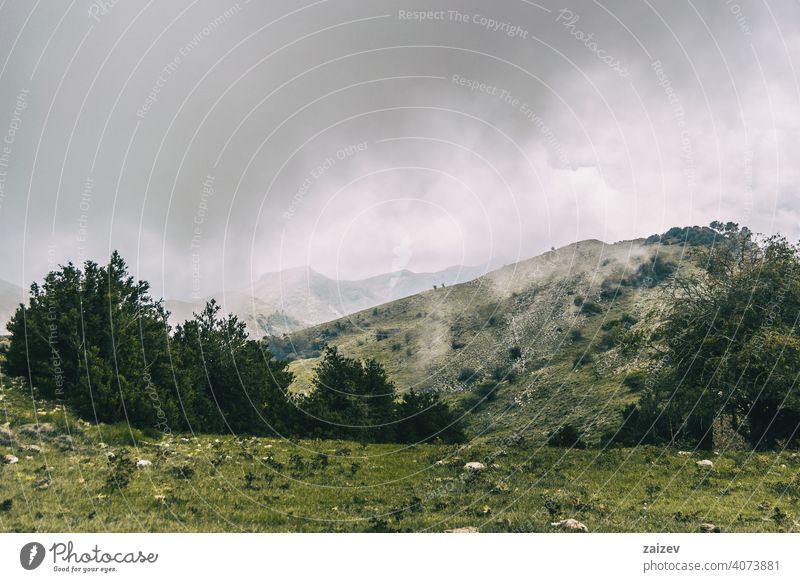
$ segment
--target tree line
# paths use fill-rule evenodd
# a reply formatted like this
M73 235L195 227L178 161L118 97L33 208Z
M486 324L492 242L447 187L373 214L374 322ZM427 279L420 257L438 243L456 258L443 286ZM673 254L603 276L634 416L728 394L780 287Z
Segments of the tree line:
M436 439L453 442L465 439L458 417L435 395L410 392L401 395L376 361L360 362L343 356L334 348L327 348L315 371L314 390L309 395L293 395L287 390L293 379L286 362L274 358L265 342L249 338L244 324L235 315L224 315L214 299L192 318L172 330L162 301L152 298L147 281L135 281L119 253L115 251L106 266L88 260L81 269L70 263L46 274L44 280L31 286L28 306L20 305L7 326L11 336L4 350L7 374L27 378L34 395L63 402L83 418L97 422L125 422L134 427L167 433L192 432L343 438L382 442L419 442Z

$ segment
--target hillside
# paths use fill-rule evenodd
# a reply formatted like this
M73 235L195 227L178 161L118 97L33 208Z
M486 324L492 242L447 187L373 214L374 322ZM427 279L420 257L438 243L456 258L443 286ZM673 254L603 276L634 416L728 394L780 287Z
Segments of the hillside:
M257 336L282 334L336 319L361 310L409 296L442 284L451 285L471 280L485 272L483 267L453 266L441 271L430 273L416 273L406 270L383 274L361 280L341 280L330 278L308 267L302 267L267 273L254 282L252 286L214 295L225 311L237 314L247 325L251 335ZM166 301L166 307L171 313L170 321L175 326L190 318L193 311L197 311L204 302Z
M628 378L631 365L619 355L618 340L625 330L637 324L648 310L658 308L663 287L673 270L692 268L692 249L681 244L654 244L642 239L609 244L594 240L580 242L492 272L465 284L420 293L292 334L282 339L272 338L269 345L278 356L293 359L290 369L295 373L294 391L309 390L312 370L321 349L327 342L353 358L374 358L384 366L400 390L436 391L464 410L473 434L493 433L540 441L564 423L576 425L588 442L597 443L602 433L619 424L619 410L636 399L634 375Z

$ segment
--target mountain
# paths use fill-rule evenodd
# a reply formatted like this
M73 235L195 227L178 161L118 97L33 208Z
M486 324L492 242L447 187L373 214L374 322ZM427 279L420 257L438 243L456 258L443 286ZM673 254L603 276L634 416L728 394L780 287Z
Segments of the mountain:
M347 357L374 358L383 365L400 390L434 391L465 412L474 434L504 434L509 437L541 440L564 423L574 424L589 440L599 441L601 433L618 425L622 406L636 401L635 366L619 352L618 339L663 302L663 289L679 269L695 269L694 248L675 240L670 243L640 239L611 244L595 240L582 241L506 267L459 285L426 291L290 334L285 340L271 339L270 348L277 357L293 360L290 369L296 374L292 390L309 391L313 369L325 344L337 346Z
M225 311L234 313L246 322L251 333L256 336L278 335L343 317L349 314L421 292L434 286L445 287L471 280L485 272L483 267L453 266L441 271L430 273L416 273L406 270L383 274L360 280L339 280L330 278L308 267L301 267L263 274L251 287L214 295ZM166 307L171 313L170 322L175 325L191 317L192 312L201 308L204 302L166 301Z
M20 287L6 281L0 280L0 335L7 335L6 326L14 312L20 303L26 301L27 293Z

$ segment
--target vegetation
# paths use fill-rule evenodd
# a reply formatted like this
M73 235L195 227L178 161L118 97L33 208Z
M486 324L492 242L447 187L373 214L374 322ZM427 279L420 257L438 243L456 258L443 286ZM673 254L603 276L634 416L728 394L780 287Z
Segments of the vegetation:
M171 531L180 526L189 531L436 531L467 526L486 531L551 531L550 522L576 517L594 531L696 531L708 521L725 531L797 531L800 514L800 453L796 453L800 408L796 385L800 356L796 319L800 310L800 250L780 237L760 238L738 225L714 223L709 228L662 235L650 245L637 241L607 245L591 240L436 293L427 292L266 342L248 339L241 321L223 314L213 301L186 323L170 330L162 304L150 298L146 282L134 282L116 252L107 266L62 267L33 288L30 307L16 311L1 351L0 451L17 459L0 465L0 528L6 531ZM472 461L485 465L480 471L465 468Z
M644 350L650 387L643 390L640 404L628 408L618 439L624 442L683 442L706 449L713 448L715 430L726 424L746 438L750 446L757 449L767 449L797 441L800 429L800 397L796 385L800 368L800 335L797 328L800 309L800 249L778 236L758 239L747 229L734 224L711 223L720 243L704 250L700 256L704 271L679 278L671 288L666 307L650 333L637 334L631 338L636 348Z
M701 454L651 446L603 451L524 444L509 438L474 442L470 445L425 444L413 447L334 440L301 440L293 442L277 438L221 435L173 436L138 441L136 447L108 442L109 426L85 423L51 401L37 400L34 408L24 386L7 381L1 391L0 423L16 436L16 444L0 448L19 457L19 463L0 465L0 531L9 532L216 532L363 532L367 531L438 532L460 527L474 527L483 532L555 532L550 523L567 518L577 518L593 532L698 532L701 523L713 523L724 532L798 532L800 517L800 455L787 451L767 454L733 450L714 457L711 471L695 467ZM478 474L464 470L465 463L482 462L487 468ZM42 436L27 436L26 428L38 421ZM67 445L62 438L69 433L73 440Z
M266 344L248 338L245 324L232 315L222 316L214 299L204 309L172 332L163 305L149 296L149 283L133 281L120 254L114 252L107 267L88 261L81 270L70 264L48 274L42 285L32 284L30 305L19 307L8 326L11 335L4 349L7 374L28 379L35 398L44 397L67 405L83 418L102 423L125 422L128 426L165 433L188 432L310 436L383 441L438 438L452 443L464 438L457 419L437 396L411 393L399 397L381 365L371 359L363 364L340 355L335 348L328 349L315 371L313 394L291 396L287 389L293 378L284 362L274 359ZM331 338L339 332L328 330Z
M303 433L324 438L340 438L374 442L394 442L417 443L436 438L445 442L460 442L466 439L457 416L434 394L417 393L412 390L398 397L394 384L389 380L383 367L374 360L362 362L343 356L335 347L329 347L315 370L314 389L310 395L296 398L297 407L307 416Z

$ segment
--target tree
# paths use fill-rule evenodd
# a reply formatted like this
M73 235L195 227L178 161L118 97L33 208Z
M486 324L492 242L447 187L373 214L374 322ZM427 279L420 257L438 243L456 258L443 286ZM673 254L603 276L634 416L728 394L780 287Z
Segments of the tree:
M396 408L396 416L398 420L396 431L396 439L400 442L415 444L435 440L439 440L449 443L463 442L466 438L459 416L446 405L435 393L417 393L413 389L403 395Z
M389 379L383 367L373 359L362 362L344 356L334 347L327 347L322 359L315 370L314 389L310 395L301 400L300 405L312 420L300 431L314 436L330 438L344 438L382 442L407 442L414 443L437 438L450 442L460 442L465 437L457 416L435 395L410 392L398 397L395 386Z
M248 338L245 324L232 315L220 316L220 306L212 299L194 318L177 327L173 340L176 363L187 379L192 391L180 398L185 408L191 410L199 429L208 432L227 432L259 434L282 433L293 429L293 409L288 402L287 389L293 378L286 368L286 363L275 361L264 345Z
M704 449L713 447L713 426L724 415L755 449L773 447L777 438L792 439L797 438L800 404L797 393L797 381L800 370L800 338L797 327L800 310L800 250L780 236L756 238L749 229L731 223L710 225L718 237L717 244L697 254L703 271L679 277L672 286L665 311L646 345L651 351L650 384L637 408L626 412L626 438L632 438L631 427L647 428L647 433L639 435L642 440L689 441Z
M20 305L8 325L11 336L6 352L9 373L27 378L34 394L62 401L70 405L82 416L105 422L124 420L134 425L154 426L159 415L158 401L168 399L165 389L171 381L168 350L169 328L163 304L149 297L149 285L128 275L126 264L118 253L114 251L106 267L87 260L82 271L71 263L47 274L41 285L35 283L31 286L30 301L27 307Z

